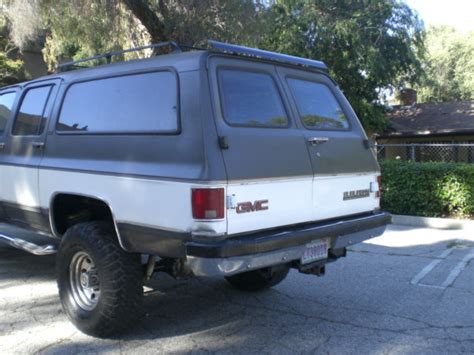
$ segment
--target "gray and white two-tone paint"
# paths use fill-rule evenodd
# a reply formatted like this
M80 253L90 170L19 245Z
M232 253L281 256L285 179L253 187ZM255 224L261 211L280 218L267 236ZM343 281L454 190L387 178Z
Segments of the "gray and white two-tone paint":
M53 75L19 85L0 89L0 108L3 104L0 141L0 218L7 222L34 229L60 239L62 231L56 217L68 213L63 205L54 203L59 196L85 197L103 202L110 210L120 242L126 249L166 256L182 256L182 242L197 238L209 240L227 238L248 233L372 212L379 207L379 168L373 153L364 142L367 138L355 114L337 86L323 71L257 59L246 58L210 51L195 51L115 64ZM224 189L224 215L219 218L193 219L192 190L200 188ZM322 117L313 117L305 112L328 102L335 107L342 121L335 126L310 126L321 121ZM253 114L270 109L278 113L269 121L238 120L244 105L249 105ZM239 214L236 207L240 202L267 201L264 209ZM44 95L42 110L37 110L38 102L27 103L29 93L36 89ZM368 195L344 200L344 192L369 190ZM148 247L154 239L164 242L163 246ZM301 103L299 97L314 91L314 98L308 97ZM239 93L255 90L255 95L240 95ZM140 246L142 239L149 244ZM255 85L245 88L253 80ZM90 116L99 117L89 122Z

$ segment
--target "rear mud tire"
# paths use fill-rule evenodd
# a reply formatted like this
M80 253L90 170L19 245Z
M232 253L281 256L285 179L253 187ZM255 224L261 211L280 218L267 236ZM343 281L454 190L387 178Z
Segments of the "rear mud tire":
M226 279L234 288L245 291L260 291L275 286L284 280L288 274L290 266L284 265L277 266L259 269L239 274L226 277Z
M143 276L140 255L126 252L120 247L113 229L105 223L99 222L87 222L78 224L68 229L61 242L57 256L56 269L59 294L64 311L75 326L83 332L89 335L102 338L111 337L122 333L134 323L140 316L143 296Z

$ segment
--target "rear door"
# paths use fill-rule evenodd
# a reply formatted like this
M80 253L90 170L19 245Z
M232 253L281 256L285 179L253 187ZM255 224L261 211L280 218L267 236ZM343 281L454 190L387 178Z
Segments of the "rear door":
M302 130L292 121L286 97L273 65L216 56L209 59L209 71L217 129L228 178L228 207L227 211L228 233L232 234L310 221L312 217L312 188L313 172Z
M39 201L38 168L43 155L46 136L46 124L53 105L53 100L60 80L48 80L29 84L23 89L13 122L7 128L8 133L6 137L3 160L4 165L2 170L3 180L2 186L3 202L4 209L9 219L13 223L49 231L48 215L41 210Z
M376 185L378 166L374 154L363 142L367 138L355 114L347 101L332 81L326 75L283 67L277 67L279 77L291 102L291 108L295 117L300 121L314 172L313 195L313 220L319 220L354 214L372 210L378 206L379 202Z
M19 89L19 87L15 87L0 91L0 221L7 219L3 206L3 202L6 199L7 191L5 188L5 172L8 168L5 164L6 135L7 125L11 121L13 114L14 105L16 101Z

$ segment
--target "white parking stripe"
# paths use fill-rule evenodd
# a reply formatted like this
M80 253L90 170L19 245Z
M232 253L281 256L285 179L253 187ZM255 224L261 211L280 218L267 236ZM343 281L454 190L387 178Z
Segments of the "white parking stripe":
M416 285L418 285L421 280L430 272L442 261L448 256L451 254L454 249L455 248L449 248L439 255L436 260L433 261L419 272L411 281L411 284Z
M446 288L452 285L456 279L465 268L468 264L470 260L474 259L474 252L471 252L462 259L453 269L448 276L446 280L442 283L441 287Z

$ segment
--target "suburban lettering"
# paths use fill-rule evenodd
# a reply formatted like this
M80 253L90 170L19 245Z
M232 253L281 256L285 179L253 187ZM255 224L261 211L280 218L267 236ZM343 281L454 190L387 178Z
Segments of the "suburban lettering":
M362 198L369 197L370 195L370 191L369 189L365 189L363 190L347 191L343 193L343 200L349 200Z

